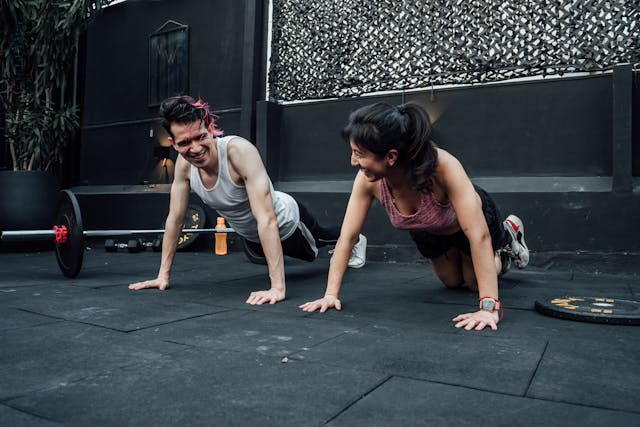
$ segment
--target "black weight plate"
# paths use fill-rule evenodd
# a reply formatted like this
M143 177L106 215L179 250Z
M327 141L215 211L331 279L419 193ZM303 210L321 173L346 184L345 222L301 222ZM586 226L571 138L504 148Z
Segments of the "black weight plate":
M206 216L203 208L198 205L189 205L185 214L183 229L200 229L204 227ZM179 236L177 247L177 250L184 250L193 244L200 234L198 233L184 233Z
M568 296L564 297L552 298L535 302L535 306L536 310L543 314L564 319L588 322L630 325L640 325L640 302L636 301L613 298L601 297L575 297Z
M56 256L59 267L65 276L71 278L75 278L79 273L82 266L84 250L84 239L82 218L78 202L74 194L67 190L61 190L55 221L57 226L65 225L68 231L66 243L56 243L55 248Z

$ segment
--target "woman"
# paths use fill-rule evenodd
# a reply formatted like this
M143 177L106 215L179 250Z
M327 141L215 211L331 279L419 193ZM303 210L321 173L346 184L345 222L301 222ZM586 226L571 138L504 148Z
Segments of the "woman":
M529 252L524 240L524 228L519 217L511 215L503 222L493 201L485 191L473 185L459 161L446 151L438 148L432 139L429 117L418 104L409 103L396 107L381 102L360 108L351 114L349 122L342 132L351 147L351 164L360 168L356 176L338 242L331 260L325 297L299 306L305 311L312 312L318 309L323 312L330 308L342 309L338 295L352 247L357 240L373 200L377 199L386 210L392 223L396 228L408 230L422 255L429 259L436 274L446 287L455 288L465 283L471 290L479 292L479 311L457 315L453 320L458 328L481 330L488 326L496 330L501 317L501 307L498 291L498 275L509 269L512 259L519 268L524 268L529 260Z

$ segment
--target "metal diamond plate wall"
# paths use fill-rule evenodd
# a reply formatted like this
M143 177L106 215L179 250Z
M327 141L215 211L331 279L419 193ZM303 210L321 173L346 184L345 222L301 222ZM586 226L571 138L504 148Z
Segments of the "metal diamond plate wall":
M537 75L562 74L566 72L608 70L618 63L640 63L640 0L435 0L431 1L355 0L273 0L273 25L271 67L269 73L269 98L281 100L299 100L319 98L353 96L369 92L426 87L432 85L488 82Z

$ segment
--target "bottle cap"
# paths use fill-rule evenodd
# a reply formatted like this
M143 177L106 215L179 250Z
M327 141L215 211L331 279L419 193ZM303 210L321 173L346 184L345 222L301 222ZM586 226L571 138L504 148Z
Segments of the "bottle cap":
M217 217L217 225L220 225L224 226L225 225L224 218L222 217Z

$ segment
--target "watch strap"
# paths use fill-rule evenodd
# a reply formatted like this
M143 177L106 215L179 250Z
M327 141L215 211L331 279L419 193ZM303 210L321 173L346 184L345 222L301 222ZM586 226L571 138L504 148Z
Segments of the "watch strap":
M494 309L492 312L497 311L499 312L499 319L501 320L503 316L503 313L501 301L497 298L489 297L480 297L479 300L479 306L481 310L482 308L482 304L483 300L487 299L491 299L495 302Z

